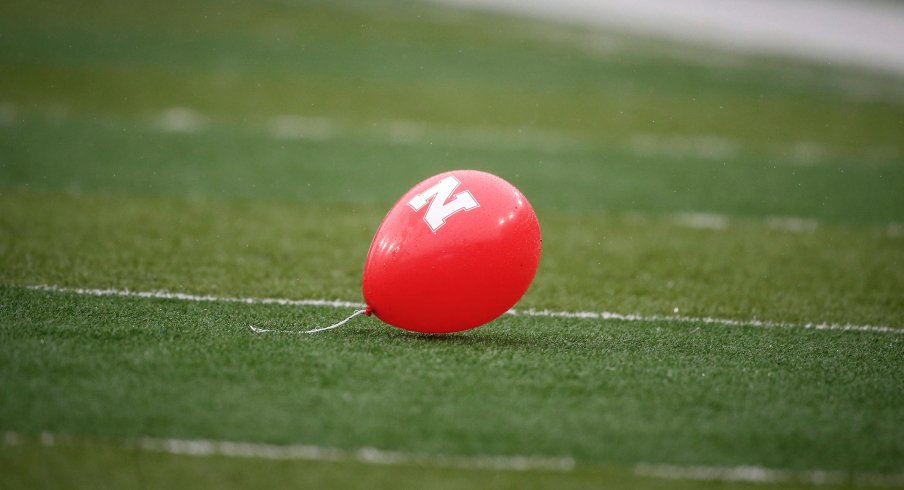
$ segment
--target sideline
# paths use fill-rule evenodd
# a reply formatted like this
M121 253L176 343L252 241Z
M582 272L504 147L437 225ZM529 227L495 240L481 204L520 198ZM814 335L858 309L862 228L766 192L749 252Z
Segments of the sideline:
M904 38L904 7L894 2L859 0L560 0L553 2L539 0L433 0L450 6L518 13L551 20L642 33L675 40L768 55L791 56L828 64L834 63L857 66L904 77L904 49L900 49L900 40Z

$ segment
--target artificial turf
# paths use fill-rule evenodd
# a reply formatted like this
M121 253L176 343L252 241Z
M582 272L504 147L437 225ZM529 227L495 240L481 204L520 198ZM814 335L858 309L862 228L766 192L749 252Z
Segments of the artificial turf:
M821 322L904 327L904 84L895 78L772 59L758 59L521 19L464 12L422 3L266 2L190 2L3 2L0 13L0 429L24 436L19 444L0 446L0 472L12 487L158 486L208 488L272 485L469 487L696 486L703 483L644 478L631 472L640 463L831 471L846 475L899 475L904 465L904 334L745 327L672 320L638 321L507 316L479 329L447 337L415 336L368 318L317 336L254 336L246 325L329 324L348 313L338 309L92 296L27 289L35 285L170 291L228 296L360 300L360 274L369 241L386 210L411 184L452 167L495 171L522 189L540 215L545 248L536 280L518 308L752 319L798 324ZM579 465L573 472L514 472L315 461L272 462L142 453L127 443L146 436L384 449L423 454L573 457ZM53 448L36 442L45 430L69 438Z
M323 324L343 314L335 310L123 298L102 298L8 288L2 293L2 382L8 394L0 411L0 420L30 435L45 431L115 438L165 437L290 443L296 441L349 449L364 447L437 454L480 455L571 456L580 464L656 462L726 466L750 464L771 467L890 473L898 469L902 456L904 336L898 334L728 327L684 322L630 322L511 317L498 320L490 327L455 336L427 336L408 333L368 318L329 334L303 336L255 335L246 327L251 324L283 327Z
M508 471L452 468L405 464L377 465L353 461L280 461L221 457L198 457L147 452L136 449L135 444L57 437L49 448L35 438L21 438L14 446L0 446L0 469L5 475L4 484L11 488L57 488L61 482L73 489L107 487L126 489L190 489L201 488L234 489L295 486L303 488L346 488L379 489L413 488L466 489L489 487L501 489L566 489L597 488L601 482L614 489L663 488L667 484L671 489L727 488L723 481L664 481L660 478L639 476L618 467L583 467L567 472L545 471ZM757 483L735 484L729 488L768 490L814 488L806 483L793 480L785 483ZM838 487L856 488L857 480L842 480Z

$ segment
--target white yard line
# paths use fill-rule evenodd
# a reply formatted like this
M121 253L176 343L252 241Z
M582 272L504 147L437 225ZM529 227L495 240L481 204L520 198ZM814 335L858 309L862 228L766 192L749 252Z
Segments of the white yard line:
M508 470L520 471L535 470L558 471L566 472L575 469L575 460L570 457L505 456L495 455L460 456L382 450L373 448L364 448L349 450L311 445L282 445L201 439L190 439L142 438L138 440L122 440L113 443L122 447L139 449L144 451L204 457L219 456L256 459L318 461L334 462L341 461L354 461L367 464L392 465L410 465L467 469ZM61 443L78 443L86 440L44 432L35 440L12 431L7 431L2 439L7 446L14 446L30 440L34 440L44 446L51 447Z
M103 441L108 444L150 452L201 457L219 456L236 458L297 461L339 462L348 461L380 465L408 465L443 468L524 471L530 470L569 472L577 467L576 461L570 457L504 456L496 455L459 456L384 450L369 447L353 450L298 444L283 445L203 439L146 438ZM758 484L795 483L810 485L848 485L878 487L904 486L904 475L888 475L868 473L850 473L822 470L805 471L762 467L749 465L732 467L690 466L640 463L634 467L635 476L683 480L737 482ZM95 441L45 431L35 438L12 431L5 431L2 439L4 446L15 446L29 442L36 442L48 448L63 444L76 444Z
M723 230L727 228L729 223L729 218L724 215L712 213L692 212L685 212L683 213L677 213L670 216L672 222L680 226L699 229Z
M642 315L592 311L564 311L528 309L522 310L511 309L506 314L513 316L609 320L646 322L671 321L741 327L802 329L880 333L900 335L904 333L904 329L887 326L848 324L775 322L752 319L748 320L725 319L708 317L693 317L677 315ZM126 289L108 289L70 288L51 285L35 285L27 288L47 292L77 294L92 296L110 296L140 298L152 298L202 302L221 302L251 304L268 304L292 306L316 306L338 308L353 308L357 309L365 307L364 303L336 300L315 299L297 300L277 298L261 298L200 295L163 291L133 291Z
M766 226L775 229L787 231L794 233L810 233L816 231L819 225L818 221L813 219L787 216L772 216L765 219Z
M199 302L219 302L253 304L270 304L292 306L321 306L337 308L361 308L367 306L362 303L334 300L315 299L299 300L271 298L232 297L224 296L200 295L163 291L134 291L126 289L106 289L70 288L47 285L29 286L29 289L51 292L66 293L95 296L112 296L142 298L168 299Z
M207 117L191 109L182 107L171 107L161 112L157 120L157 126L163 131L175 133L195 133L204 129L207 124Z
M670 321L711 324L727 326L767 328L807 329L816 330L866 332L894 334L904 334L904 329L886 326L868 325L819 323L814 322L800 323L766 321L753 319L749 320L741 320L707 317L693 317L677 315L645 315L623 314L608 312L539 310L530 309L526 310L509 311L509 313L516 315L558 318L576 318L648 322L663 321Z
M573 458L555 458L520 456L456 456L389 451L372 448L363 448L351 451L310 445L277 445L243 442L200 440L159 439L146 438L140 441L140 448L150 451L199 456L219 456L287 460L340 461L355 461L371 464L398 465L413 465L475 469L512 470L543 470L570 471L575 467Z
M338 117L287 114L272 116L260 124L265 134L278 140L324 141L343 138L370 138L396 145L427 145L440 144L471 148L512 150L523 149L537 149L545 151L560 151L572 149L607 148L623 151L642 158L694 159L722 163L735 160L746 152L757 151L731 139L712 135L657 133L638 133L628 136L626 141L608 141L551 129L509 126L456 125L441 125L415 120L385 120L365 125ZM900 156L894 147L878 146L865 148L858 154L841 153L820 143L802 141L766 149L764 155L771 162L801 166L812 166L835 161L844 158L853 158L886 165ZM202 133L224 122L190 108L172 107L158 111L150 120L150 127L163 132L190 135ZM0 101L0 127L12 126L20 122L20 107L9 101ZM49 120L57 123L73 116L65 106L53 105L45 108L44 115Z
M734 482L769 484L774 483L794 483L810 485L843 485L888 487L904 485L904 475L852 474L842 472L819 470L803 471L768 468L756 466L719 467L705 466L685 466L641 463L635 466L635 474L639 476L683 480Z

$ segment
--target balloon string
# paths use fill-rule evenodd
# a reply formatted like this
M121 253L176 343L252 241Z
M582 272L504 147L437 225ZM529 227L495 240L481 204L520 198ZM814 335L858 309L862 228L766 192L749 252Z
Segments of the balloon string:
M257 327L253 325L249 325L250 330L255 333L277 333L300 334L310 334L340 327L345 324L358 315L365 315L369 316L372 312L372 310L369 306L364 309L354 311L350 316L334 324L325 327L321 327L308 330L289 330L267 329Z

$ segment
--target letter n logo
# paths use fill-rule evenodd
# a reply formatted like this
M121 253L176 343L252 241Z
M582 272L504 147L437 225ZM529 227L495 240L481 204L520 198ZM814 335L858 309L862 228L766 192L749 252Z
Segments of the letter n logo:
M452 200L447 202L450 196L461 183L453 176L447 176L425 191L413 197L407 204L415 211L420 211L429 201L429 206L424 216L424 220L434 233L446 223L446 219L457 212L463 210L467 211L479 207L478 201L466 190L456 194Z

